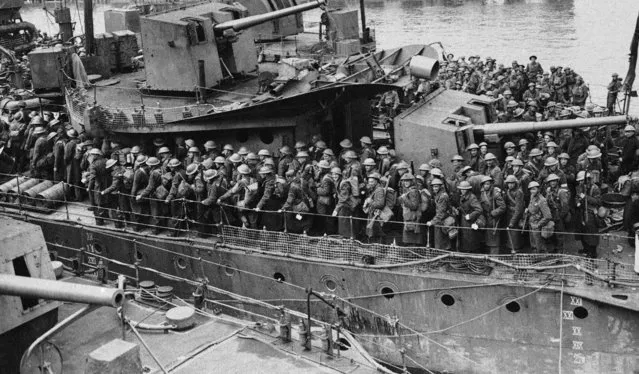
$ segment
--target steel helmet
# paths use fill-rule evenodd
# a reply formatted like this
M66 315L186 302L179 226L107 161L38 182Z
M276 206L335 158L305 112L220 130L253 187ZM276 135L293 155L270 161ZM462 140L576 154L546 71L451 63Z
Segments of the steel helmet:
M58 136L57 132L50 132L47 136L46 140L49 141L53 139Z
M518 183L518 182L517 178L513 175L508 175L505 180L505 183Z
M258 156L255 153L251 152L246 156L247 161L248 160L259 160Z
M343 157L346 159L356 159L357 157L356 153L354 151L350 150L346 152L345 152Z
M297 141L294 146L295 149L303 148L306 147L306 143L302 141Z
M195 141L192 139L188 139L184 141L186 142L184 143L187 148L187 149L191 147L194 147L195 145Z
M258 156L270 157L271 155L271 153L266 149L261 149L260 151L259 149Z
M226 144L223 146L223 150L229 151L233 152L234 151L234 147L230 144Z
M170 153L170 151L168 147L164 146L162 147L158 150L158 154ZM191 151L190 149L189 151Z
M430 184L433 185L443 185L443 181L441 179L435 178L432 180L431 180Z
M467 150L478 149L479 149L479 146L477 144L473 143L471 144L467 147Z
M586 172L582 170L578 172L576 177L576 181L581 181L585 179Z
M330 169L331 167L328 161L324 160L320 160L318 163L318 167L322 169Z
M561 153L558 157L558 159L570 159L570 156L566 153Z
M204 172L203 177L205 181L209 181L217 176L218 174L217 170L213 169L209 169Z
M376 166L376 165L375 161L371 158L366 158L362 164L364 166L372 166L372 167Z
M326 149L327 147L326 141L320 140L315 143L315 147L318 149Z
M486 146L487 148L488 144L485 142L481 142L480 144L479 142L479 147Z
M422 171L429 171L433 168L427 163L424 163L420 165L419 170Z
M512 100L510 100L507 105L507 108L515 108L519 105L518 104L516 101Z
M299 151L298 153L297 151L296 158L308 158L309 156L308 152L304 151Z
M217 148L217 144L212 140L209 140L205 142L204 147L206 150L215 149Z
M587 158L590 159L598 158L602 155L599 149L594 149L592 150L587 152Z
M533 181L528 184L528 189L536 188L540 188L538 187L540 186L538 182L534 181Z
M452 157L451 161L462 161L463 163L464 159L461 155L456 155Z
M515 144L514 143L509 141L510 142L506 142L504 146L505 149L511 148L515 148Z
M335 155L332 149L328 148L323 150L323 155L327 155L332 156L334 157Z
M352 142L348 139L344 139L339 143L340 147L345 148L352 148L353 146Z
M402 181L409 180L407 181L412 181L414 180L414 176L413 175L409 173L404 173L400 179Z
M31 120L29 124L34 125L43 125L46 123L42 117L38 115L35 115Z
M35 127L32 134L35 135L37 135L44 134L46 131L44 127L38 126L39 127Z
M468 190L472 188L471 184L467 181L461 181L457 187L460 190Z
M263 166L259 169L258 173L261 174L268 174L274 171L268 166Z
M238 151L237 153L241 156L245 156L248 155L249 151L246 146L242 146Z
M292 151L290 147L286 145L282 147L279 150L281 154L286 155L292 154Z
M532 157L541 156L542 154L541 150L537 149L538 148L534 148L530 151L529 156Z
M189 153L200 153L200 151L198 147L190 147L188 150Z
M158 158L154 157L149 157L146 163L149 166L156 166L160 164L160 162Z
M212 159L210 158L206 158L201 164L202 166L205 170L208 169L212 168L214 163Z
M188 175L192 175L196 173L198 170L198 164L194 163L189 164L186 169L186 174Z
M364 137L360 138L360 142L365 143L363 144L368 144L368 145L372 144L372 142L370 138L371 137L366 136L362 136Z
M174 158L169 161L168 166L173 168L181 165L181 163L178 159Z
M549 175L548 176L545 180L546 183L548 183L552 181L558 181L560 179L559 176L553 173Z
M481 184L485 183L486 182L492 182L495 180L490 176L482 176L481 180Z
M108 169L112 167L116 164L117 164L118 161L114 159L111 159L107 160L106 164L106 168Z
M440 170L443 166L443 163L438 159L432 159L427 163L433 168L440 168ZM407 163L406 165L408 165Z
M524 164L523 161L519 159L515 159L514 161L513 159L512 166L522 166L523 168Z
M242 161L241 156L239 154L235 153L229 157L229 161L231 161L233 163L238 163Z
M508 163L510 162L511 164L513 160L514 162L515 158L512 156L508 156L505 158L505 162Z
M512 91L510 90L505 90L503 94L506 95L512 95Z
M130 153L132 154L136 154L140 153L140 147L136 145L132 147Z
M636 132L636 130L634 126L629 124L625 126L624 129L625 132Z
M529 144L528 140L525 138L523 138L519 140L518 145L520 146Z
M238 173L245 175L250 174L251 172L250 168L245 164L243 164L239 166L237 170L238 170Z
M101 150L97 148L92 148L89 152L90 155L98 155L102 156L103 154Z
M473 169L469 166L464 166L460 171L460 172L462 175L468 171L469 171Z
M403 160L399 162L396 167L397 170L406 169L408 169L410 165L404 161Z
M484 158L487 161L491 160L495 160L496 158L496 156L492 153L487 153Z
M431 168L430 174L434 176L443 178L443 172L438 168L433 168L432 170Z
M330 172L335 174L339 174L342 175L342 170L338 167L333 167Z
M78 136L78 134L76 130L74 129L69 129L66 133L66 135L70 138L77 138Z
M224 164L225 162L225 158L222 156L218 156L214 159L214 163L219 164Z
M380 173L376 172L373 172L366 177L368 178L371 179L369 178L375 179L379 181L381 178L381 177Z
M144 155L140 155L136 158L135 162L140 165L146 164L147 160L148 160L148 156Z
M164 139L159 137L157 138L155 138L153 142L154 146L159 147L165 144Z
M272 158L268 158L263 161L263 165L269 165L274 167L275 165L275 163L273 159Z
M546 146L548 147L552 147L556 148L559 146L553 141L549 141L551 142L548 142Z
M377 154L380 155L388 155L389 153L389 152L388 148L384 146L380 146L377 151Z
M544 165L545 166L553 166L558 164L559 162L558 160L553 157L549 157L545 160Z

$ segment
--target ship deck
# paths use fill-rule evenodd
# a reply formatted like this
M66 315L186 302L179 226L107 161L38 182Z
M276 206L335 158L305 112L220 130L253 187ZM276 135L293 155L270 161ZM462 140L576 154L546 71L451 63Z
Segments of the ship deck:
M143 340L165 369L174 373L243 373L247 372L258 373L294 372L315 373L377 373L376 365L357 350L342 351L339 357L328 357L321 349L321 342L316 332L313 337L313 348L309 351L304 351L298 339L299 335L294 327L291 342L285 343L276 337L279 332L269 318L264 318L261 323L250 322L220 314L205 311L196 315L196 326L185 331L151 332L138 328ZM60 349L63 360L63 373L85 373L86 359L91 352L114 339L122 339L122 324L114 308L100 307L74 322L49 340ZM165 321L166 306L150 302L128 301L125 315L132 320L152 325L160 324ZM146 373L162 373L161 369L141 342L131 330L125 330L125 340L139 345L141 362ZM66 303L59 308L59 321L82 309L83 304ZM91 280L75 277L66 273L63 281L99 285ZM180 300L173 300L174 305L188 305Z

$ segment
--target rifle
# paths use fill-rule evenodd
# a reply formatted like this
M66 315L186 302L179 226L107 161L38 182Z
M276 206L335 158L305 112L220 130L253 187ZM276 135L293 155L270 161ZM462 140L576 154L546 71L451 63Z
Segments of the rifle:
M414 177L415 175L414 162L412 159L410 162L410 167L411 173Z

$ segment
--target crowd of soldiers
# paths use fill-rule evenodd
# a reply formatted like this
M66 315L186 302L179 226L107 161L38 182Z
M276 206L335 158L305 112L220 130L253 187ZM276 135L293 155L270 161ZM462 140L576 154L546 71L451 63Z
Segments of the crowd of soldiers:
M482 60L479 56L463 57L456 59L449 54L447 60L442 62L438 80L440 85L452 90L459 90L479 95L485 95L494 99L499 115L498 122L538 121L610 115L616 113L618 94L622 88L621 78L615 73L607 87L608 91L607 104L605 108L587 102L591 91L581 76L569 67L551 66L549 71L545 71L534 55L530 56L528 65L522 65L515 61L509 66L497 63L495 59L488 57Z

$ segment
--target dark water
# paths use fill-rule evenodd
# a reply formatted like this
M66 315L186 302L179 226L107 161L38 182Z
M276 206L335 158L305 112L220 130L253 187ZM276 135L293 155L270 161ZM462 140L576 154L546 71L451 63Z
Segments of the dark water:
M552 65L569 66L581 74L590 86L594 102L605 104L606 86L613 72L619 73L622 77L626 75L629 47L639 11L639 0L399 0L365 0L368 24L375 29L380 48L396 47L406 44L442 42L448 52L461 56L478 54L483 57L490 56L508 65L514 60L524 64L532 53L537 55L542 66L547 69ZM57 26L46 16L41 6L27 6L22 12L24 18L46 31L57 33ZM94 20L96 33L105 31L102 13L109 5L96 4ZM319 12L308 12L304 21L315 23L318 19ZM632 113L639 114L639 100L635 98ZM75 21L79 15L73 3L69 2ZM350 7L358 7L358 0L347 0ZM81 34L82 26L79 22L76 27L76 32Z

